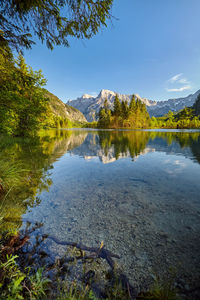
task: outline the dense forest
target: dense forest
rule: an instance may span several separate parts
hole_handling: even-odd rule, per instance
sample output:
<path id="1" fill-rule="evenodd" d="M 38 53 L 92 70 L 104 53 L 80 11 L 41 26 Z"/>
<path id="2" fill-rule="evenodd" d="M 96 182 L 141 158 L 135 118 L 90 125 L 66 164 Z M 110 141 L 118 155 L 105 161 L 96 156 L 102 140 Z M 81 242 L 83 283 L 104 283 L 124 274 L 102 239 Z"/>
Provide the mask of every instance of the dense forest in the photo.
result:
<path id="1" fill-rule="evenodd" d="M 167 115 L 158 118 L 154 117 L 150 118 L 146 108 L 146 105 L 143 103 L 133 95 L 129 105 L 126 101 L 120 102 L 118 96 L 115 97 L 113 110 L 109 108 L 107 99 L 105 100 L 104 105 L 99 112 L 99 119 L 96 127 L 103 128 L 164 128 L 168 129 L 195 128 L 200 128 L 200 118 L 199 120 L 200 112 L 200 96 L 197 97 L 196 101 L 192 107 L 186 107 L 179 112 L 175 112 L 169 111 Z"/>
<path id="2" fill-rule="evenodd" d="M 114 101 L 114 108 L 109 110 L 107 98 L 104 103 L 104 107 L 100 110 L 99 115 L 98 127 L 103 128 L 146 128 L 150 126 L 150 118 L 146 108 L 146 105 L 139 100 L 134 97 L 136 96 L 133 95 L 129 105 L 126 101 L 122 101 L 121 103 L 117 95 Z"/>

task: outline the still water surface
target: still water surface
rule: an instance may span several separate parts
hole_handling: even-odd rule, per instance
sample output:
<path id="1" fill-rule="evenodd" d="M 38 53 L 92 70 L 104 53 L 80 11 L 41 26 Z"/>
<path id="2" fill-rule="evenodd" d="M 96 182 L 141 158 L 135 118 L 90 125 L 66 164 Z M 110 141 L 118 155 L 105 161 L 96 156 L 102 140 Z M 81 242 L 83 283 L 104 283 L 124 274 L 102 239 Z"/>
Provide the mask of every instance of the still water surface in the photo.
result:
<path id="1" fill-rule="evenodd" d="M 21 221 L 42 222 L 43 226 L 39 229 L 41 233 L 50 234 L 61 240 L 77 242 L 90 246 L 98 246 L 103 241 L 106 248 L 121 256 L 117 262 L 119 266 L 132 281 L 135 287 L 149 283 L 157 274 L 161 276 L 173 267 L 176 274 L 192 287 L 196 286 L 200 273 L 200 260 L 199 256 L 200 242 L 200 131 L 110 131 L 82 130 L 54 130 L 41 133 L 40 139 L 35 141 L 15 139 L 2 144 L 1 155 L 24 165 L 28 172 L 23 173 L 27 183 L 22 182 L 15 194 L 10 193 L 3 206 L 4 214 L 4 222 L 2 226 L 14 226 L 13 219 L 18 226 L 24 226 Z M 65 252 L 66 248 L 47 239 L 43 246 L 46 251 L 57 257 Z"/>

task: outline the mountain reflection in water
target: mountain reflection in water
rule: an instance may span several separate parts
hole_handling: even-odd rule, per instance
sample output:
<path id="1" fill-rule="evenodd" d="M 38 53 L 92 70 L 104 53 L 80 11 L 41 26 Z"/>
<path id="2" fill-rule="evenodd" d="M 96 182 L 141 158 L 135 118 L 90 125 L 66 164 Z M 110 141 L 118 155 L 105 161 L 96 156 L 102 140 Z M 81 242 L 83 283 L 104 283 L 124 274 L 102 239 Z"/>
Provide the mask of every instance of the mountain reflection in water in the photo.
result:
<path id="1" fill-rule="evenodd" d="M 67 152 L 73 155 L 77 155 L 87 160 L 97 159 L 104 164 L 111 163 L 122 158 L 131 158 L 133 162 L 140 156 L 152 152 L 163 152 L 170 155 L 181 155 L 194 161 L 200 163 L 200 131 L 174 131 L 123 131 L 69 130 L 47 130 L 41 131 L 40 136 L 33 139 L 26 138 L 26 139 L 17 138 L 1 137 L 0 144 L 0 161 L 5 159 L 13 163 L 22 165 L 24 169 L 22 176 L 21 184 L 16 187 L 13 187 L 4 204 L 1 213 L 4 217 L 4 221 L 12 219 L 18 220 L 21 226 L 21 216 L 27 209 L 27 207 L 31 207 L 40 203 L 40 195 L 42 191 L 48 191 L 52 183 L 51 172 L 54 163 L 62 157 Z M 13 226 L 12 222 L 5 226 L 5 222 L 1 222 L 1 226 L 6 227 Z"/>
<path id="2" fill-rule="evenodd" d="M 150 152 L 161 151 L 170 154 L 180 154 L 193 160 L 200 163 L 200 132 L 184 132 L 178 131 L 174 132 L 158 131 L 157 132 L 151 131 L 96 131 L 98 132 L 90 131 L 87 135 L 83 143 L 79 146 L 71 150 L 70 153 L 83 157 L 86 159 L 90 159 L 99 157 L 99 160 L 103 163 L 108 163 L 113 162 L 121 158 L 131 157 L 133 161 L 140 155 Z"/>
<path id="3" fill-rule="evenodd" d="M 200 131 L 140 131 L 66 130 L 41 131 L 40 137 L 34 140 L 5 138 L 1 137 L 0 146 L 0 160 L 6 159 L 10 162 L 23 165 L 24 169 L 20 185 L 13 187 L 9 194 L 1 199 L 0 224 L 0 230 L 19 228 L 27 219 L 43 223 L 40 233 L 55 235 L 58 239 L 82 243 L 91 246 L 98 246 L 103 239 L 107 249 L 121 256 L 119 263 L 124 272 L 132 281 L 135 286 L 152 281 L 152 274 L 159 274 L 163 270 L 168 270 L 172 265 L 180 276 L 184 276 L 186 282 L 194 286 L 200 276 L 199 266 L 200 262 L 199 256 L 200 242 L 199 236 L 200 228 L 200 203 L 199 199 L 200 189 L 199 183 L 200 173 Z M 63 254 L 66 248 L 57 245 L 52 241 L 47 239 L 44 243 L 44 248 L 56 256 Z"/>

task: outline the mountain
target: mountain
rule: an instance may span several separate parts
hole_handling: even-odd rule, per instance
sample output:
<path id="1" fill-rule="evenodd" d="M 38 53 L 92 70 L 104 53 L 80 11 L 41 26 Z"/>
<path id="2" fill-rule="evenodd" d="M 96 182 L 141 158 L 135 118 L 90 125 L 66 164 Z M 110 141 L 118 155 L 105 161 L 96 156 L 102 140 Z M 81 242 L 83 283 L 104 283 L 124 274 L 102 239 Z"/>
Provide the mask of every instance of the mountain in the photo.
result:
<path id="1" fill-rule="evenodd" d="M 121 94 L 108 90 L 103 89 L 97 97 L 86 94 L 80 97 L 75 100 L 69 100 L 68 103 L 71 106 L 81 111 L 89 122 L 96 119 L 96 113 L 98 113 L 100 109 L 103 105 L 106 98 L 107 98 L 109 106 L 113 108 L 114 99 L 117 94 L 120 100 L 127 100 L 129 104 L 131 99 L 132 95 Z M 148 112 L 149 112 L 150 116 L 154 116 L 157 117 L 166 114 L 169 110 L 174 111 L 178 111 L 186 106 L 192 106 L 194 103 L 197 97 L 200 93 L 200 89 L 195 93 L 183 98 L 171 99 L 164 101 L 156 101 L 150 100 L 146 98 L 141 98 L 139 95 L 135 94 L 136 97 L 144 103 L 146 104 Z"/>
<path id="2" fill-rule="evenodd" d="M 195 102 L 195 101 L 200 94 L 200 90 L 199 89 L 196 93 L 188 95 L 187 97 L 178 98 L 170 99 L 166 101 L 158 101 L 157 100 L 156 105 L 148 107 L 147 108 L 148 111 L 151 117 L 152 116 L 158 117 L 168 113 L 169 110 L 176 112 L 182 109 L 187 106 L 188 107 L 192 107 Z"/>
<path id="3" fill-rule="evenodd" d="M 75 121 L 78 122 L 87 122 L 87 121 L 84 115 L 77 109 L 67 104 L 64 104 L 58 97 L 46 90 L 45 89 L 45 94 L 49 99 L 50 100 L 49 103 L 52 113 L 56 116 L 63 117 L 61 118 L 66 118 L 73 122 Z"/>
<path id="4" fill-rule="evenodd" d="M 195 115 L 200 116 L 200 93 L 199 95 L 196 102 L 194 103 L 193 107 Z"/>

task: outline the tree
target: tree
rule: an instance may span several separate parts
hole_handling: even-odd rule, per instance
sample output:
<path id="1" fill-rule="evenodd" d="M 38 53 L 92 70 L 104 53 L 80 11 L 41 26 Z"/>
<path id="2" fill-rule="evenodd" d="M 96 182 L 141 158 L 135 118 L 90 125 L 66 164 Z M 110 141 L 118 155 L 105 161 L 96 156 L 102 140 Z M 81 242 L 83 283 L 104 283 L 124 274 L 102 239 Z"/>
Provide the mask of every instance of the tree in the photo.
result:
<path id="1" fill-rule="evenodd" d="M 121 105 L 118 95 L 116 95 L 114 102 L 114 109 L 113 114 L 114 116 L 118 116 L 118 118 L 121 114 Z"/>
<path id="2" fill-rule="evenodd" d="M 122 115 L 123 119 L 127 119 L 128 117 L 128 113 L 129 107 L 128 106 L 128 102 L 123 100 L 121 104 Z"/>
<path id="3" fill-rule="evenodd" d="M 8 47 L 4 47 L 8 52 L 8 56 L 0 52 L 0 71 L 1 69 L 0 78 L 0 132 L 16 135 L 29 135 L 35 133 L 37 129 L 41 126 L 48 115 L 48 101 L 41 87 L 46 83 L 41 71 L 34 71 L 26 65 L 23 55 L 19 54 L 16 64 Z"/>
<path id="4" fill-rule="evenodd" d="M 111 18 L 110 12 L 113 0 L 50 0 L 0 0 L 0 46 L 8 44 L 12 47 L 18 50 L 24 48 L 24 47 L 28 49 L 35 43 L 32 38 L 32 34 L 43 42 L 46 42 L 47 47 L 51 49 L 56 45 L 62 45 L 69 46 L 69 37 L 84 38 L 89 39 L 98 32 L 101 26 L 106 26 L 107 19 Z"/>
<path id="5" fill-rule="evenodd" d="M 107 113 L 109 109 L 109 106 L 107 98 L 106 98 L 104 102 L 104 108 L 106 112 Z"/>
<path id="6" fill-rule="evenodd" d="M 191 120 L 193 117 L 193 109 L 189 107 L 184 107 L 184 109 L 183 109 L 176 115 L 176 119 L 184 121 L 185 120 Z"/>
<path id="7" fill-rule="evenodd" d="M 99 112 L 99 119 L 98 123 L 100 127 L 108 127 L 110 123 L 111 113 L 110 109 L 109 111 L 108 109 L 107 112 L 105 108 L 102 108 Z"/>
<path id="8" fill-rule="evenodd" d="M 130 113 L 135 111 L 136 105 L 135 95 L 133 95 L 129 105 L 129 111 Z"/>

